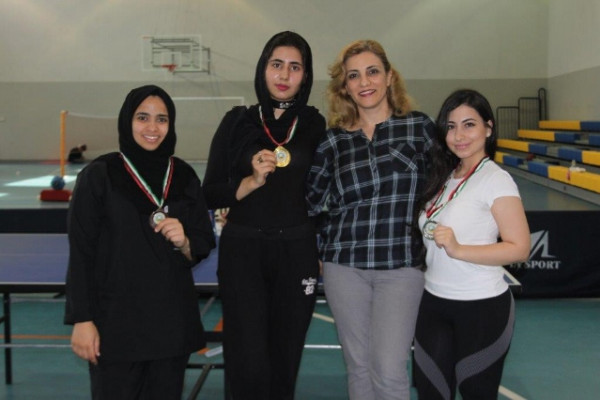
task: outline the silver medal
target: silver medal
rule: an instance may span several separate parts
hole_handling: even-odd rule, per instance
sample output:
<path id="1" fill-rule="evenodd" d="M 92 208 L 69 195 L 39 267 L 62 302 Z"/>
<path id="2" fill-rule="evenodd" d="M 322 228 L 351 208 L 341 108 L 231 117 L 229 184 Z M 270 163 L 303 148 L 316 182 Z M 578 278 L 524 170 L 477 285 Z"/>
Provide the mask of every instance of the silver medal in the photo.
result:
<path id="1" fill-rule="evenodd" d="M 424 225 L 423 228 L 423 237 L 429 240 L 433 240 L 434 239 L 433 232 L 435 229 L 438 223 L 436 221 L 432 220 L 427 220 Z"/>
<path id="2" fill-rule="evenodd" d="M 166 212 L 160 209 L 151 214 L 150 219 L 150 224 L 152 228 L 154 228 L 163 220 L 167 218 L 167 216 Z"/>

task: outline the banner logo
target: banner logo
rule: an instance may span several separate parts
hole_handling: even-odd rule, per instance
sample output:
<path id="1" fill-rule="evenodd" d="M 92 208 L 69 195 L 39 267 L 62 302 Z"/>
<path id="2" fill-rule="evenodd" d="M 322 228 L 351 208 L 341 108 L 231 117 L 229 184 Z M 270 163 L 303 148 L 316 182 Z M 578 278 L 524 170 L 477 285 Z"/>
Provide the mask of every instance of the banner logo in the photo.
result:
<path id="1" fill-rule="evenodd" d="M 510 268 L 515 269 L 525 269 L 548 270 L 559 270 L 562 263 L 557 257 L 551 254 L 550 249 L 549 241 L 550 233 L 546 230 L 541 231 L 530 233 L 531 242 L 530 255 L 528 261 L 520 263 L 515 263 L 510 265 Z"/>
<path id="2" fill-rule="evenodd" d="M 549 254 L 549 231 L 541 231 L 539 232 L 531 233 L 530 238 L 531 238 L 531 242 L 530 259 L 535 257 L 540 252 L 539 256 L 543 258 L 557 258 Z"/>

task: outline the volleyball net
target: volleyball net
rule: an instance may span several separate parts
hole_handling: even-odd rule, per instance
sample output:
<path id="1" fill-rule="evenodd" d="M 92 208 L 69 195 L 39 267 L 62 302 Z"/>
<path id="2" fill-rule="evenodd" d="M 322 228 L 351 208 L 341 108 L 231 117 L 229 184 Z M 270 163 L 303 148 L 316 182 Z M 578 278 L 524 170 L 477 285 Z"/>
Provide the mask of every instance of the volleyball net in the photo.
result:
<path id="1" fill-rule="evenodd" d="M 118 150 L 117 120 L 117 116 L 99 116 L 76 113 L 71 111 L 63 110 L 60 115 L 60 154 L 61 176 L 64 176 L 64 167 L 68 159 L 68 156 L 71 149 L 80 145 L 86 145 L 87 149 L 84 154 L 84 159 L 92 159 L 102 154 L 112 151 Z"/>
<path id="2" fill-rule="evenodd" d="M 176 109 L 176 126 L 177 138 L 176 155 L 184 160 L 195 161 L 202 161 L 207 160 L 212 138 L 226 112 L 235 106 L 246 104 L 243 96 L 212 96 L 210 97 L 173 97 Z M 86 160 L 91 160 L 103 154 L 113 151 L 119 151 L 118 139 L 117 116 L 101 116 L 86 114 L 63 110 L 60 115 L 60 154 L 61 176 L 65 175 L 64 169 L 68 159 L 68 154 L 72 148 L 85 144 L 87 148 L 83 155 Z"/>

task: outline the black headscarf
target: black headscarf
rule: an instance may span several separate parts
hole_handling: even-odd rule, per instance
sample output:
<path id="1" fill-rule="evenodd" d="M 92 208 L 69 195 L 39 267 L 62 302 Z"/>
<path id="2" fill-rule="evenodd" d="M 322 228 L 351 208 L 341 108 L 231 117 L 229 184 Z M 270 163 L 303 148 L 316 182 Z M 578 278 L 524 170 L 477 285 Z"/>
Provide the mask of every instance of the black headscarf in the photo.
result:
<path id="1" fill-rule="evenodd" d="M 262 108 L 266 120 L 270 120 L 274 119 L 271 97 L 266 83 L 265 74 L 267 63 L 275 48 L 282 46 L 290 46 L 298 49 L 301 54 L 305 73 L 304 78 L 299 91 L 295 97 L 295 103 L 292 108 L 287 110 L 286 115 L 291 111 L 292 115 L 307 104 L 311 90 L 313 81 L 312 54 L 310 46 L 305 39 L 296 33 L 289 31 L 284 31 L 273 36 L 266 44 L 263 50 L 256 67 L 255 78 L 255 90 L 259 104 Z"/>
<path id="2" fill-rule="evenodd" d="M 176 141 L 175 124 L 175 106 L 170 96 L 160 87 L 153 85 L 146 85 L 130 91 L 125 100 L 120 111 L 118 120 L 119 142 L 120 151 L 126 155 L 157 197 L 162 197 L 162 184 L 170 157 L 174 154 Z M 161 98 L 166 106 L 169 118 L 169 127 L 167 135 L 157 149 L 150 151 L 144 149 L 135 142 L 132 130 L 133 115 L 141 103 L 149 96 L 157 96 Z"/>
<path id="3" fill-rule="evenodd" d="M 279 141 L 284 140 L 295 117 L 299 115 L 299 124 L 305 123 L 304 119 L 308 119 L 318 112 L 315 108 L 306 107 L 311 91 L 313 80 L 312 55 L 310 47 L 304 38 L 296 33 L 289 31 L 285 31 L 276 34 L 266 43 L 257 64 L 254 83 L 258 104 L 262 109 L 263 115 L 273 137 Z M 267 64 L 274 50 L 281 46 L 288 46 L 296 48 L 300 52 L 304 66 L 304 78 L 299 90 L 295 97 L 293 106 L 289 108 L 276 120 L 273 111 L 272 98 L 267 86 L 265 75 Z M 258 107 L 252 106 L 237 124 L 236 128 L 233 133 L 229 155 L 231 162 L 231 174 L 235 177 L 235 173 L 243 162 L 241 155 L 251 143 L 260 143 L 264 147 L 274 146 L 266 134 L 262 126 L 262 122 L 259 118 Z M 243 171 L 240 175 L 245 176 L 249 171 Z"/>

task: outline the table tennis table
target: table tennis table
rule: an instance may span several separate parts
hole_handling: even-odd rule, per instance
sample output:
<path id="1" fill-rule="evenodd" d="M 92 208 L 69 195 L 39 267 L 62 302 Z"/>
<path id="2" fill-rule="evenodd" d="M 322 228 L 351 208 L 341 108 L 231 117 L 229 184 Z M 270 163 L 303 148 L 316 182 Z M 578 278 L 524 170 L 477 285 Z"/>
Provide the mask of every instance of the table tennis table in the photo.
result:
<path id="1" fill-rule="evenodd" d="M 0 237 L 0 291 L 3 295 L 3 314 L 0 318 L 0 323 L 4 324 L 5 381 L 8 385 L 12 383 L 12 368 L 11 295 L 19 293 L 53 293 L 62 294 L 65 290 L 65 283 L 68 261 L 68 238 L 66 234 L 12 234 L 2 233 Z M 192 269 L 196 288 L 199 295 L 216 295 L 218 291 L 218 285 L 216 273 L 217 265 L 217 252 L 215 248 L 208 256 Z M 220 333 L 207 331 L 207 341 L 220 341 Z"/>
<path id="2" fill-rule="evenodd" d="M 7 384 L 12 383 L 11 313 L 11 294 L 22 293 L 64 293 L 68 259 L 68 239 L 67 234 L 58 234 L 0 233 L 0 290 L 3 294 L 3 315 L 0 319 L 0 323 L 4 323 L 5 380 Z M 199 294 L 216 296 L 218 292 L 218 284 L 216 272 L 217 266 L 217 249 L 213 249 L 209 256 L 193 268 L 193 274 L 196 288 Z M 505 278 L 514 293 L 519 293 L 522 285 L 509 273 L 505 270 Z M 207 338 L 209 342 L 220 341 L 220 333 L 207 331 Z M 206 371 L 205 365 L 195 365 L 191 368 L 202 368 Z M 319 293 L 323 294 L 322 284 L 319 284 Z"/>

